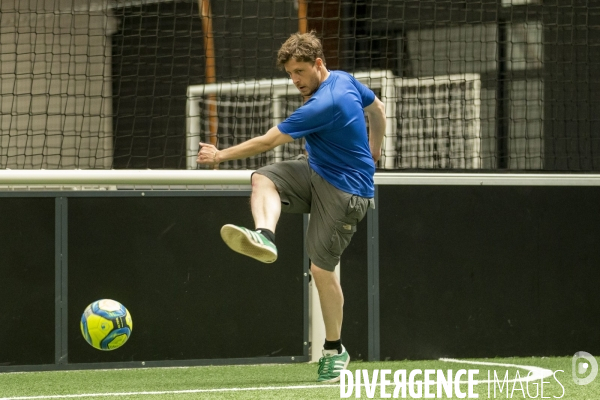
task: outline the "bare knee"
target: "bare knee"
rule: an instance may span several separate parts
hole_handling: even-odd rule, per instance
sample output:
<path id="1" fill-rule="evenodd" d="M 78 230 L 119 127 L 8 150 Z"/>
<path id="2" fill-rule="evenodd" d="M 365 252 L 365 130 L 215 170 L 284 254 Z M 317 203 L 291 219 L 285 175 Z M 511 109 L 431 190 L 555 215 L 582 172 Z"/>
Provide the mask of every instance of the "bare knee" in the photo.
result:
<path id="1" fill-rule="evenodd" d="M 317 266 L 313 263 L 311 263 L 311 273 L 316 282 L 322 282 L 324 283 L 328 282 L 337 281 L 337 276 L 334 271 L 329 271 L 321 268 Z"/>
<path id="2" fill-rule="evenodd" d="M 254 190 L 259 189 L 271 189 L 275 190 L 276 188 L 273 182 L 267 177 L 258 173 L 253 173 L 255 174 L 252 174 L 251 182 L 253 191 Z"/>
<path id="3" fill-rule="evenodd" d="M 338 276 L 334 271 L 329 271 L 318 267 L 313 263 L 311 263 L 311 273 L 320 296 L 321 304 L 326 303 L 338 304 L 339 306 L 343 306 L 344 302 L 344 298 L 343 293 Z"/>

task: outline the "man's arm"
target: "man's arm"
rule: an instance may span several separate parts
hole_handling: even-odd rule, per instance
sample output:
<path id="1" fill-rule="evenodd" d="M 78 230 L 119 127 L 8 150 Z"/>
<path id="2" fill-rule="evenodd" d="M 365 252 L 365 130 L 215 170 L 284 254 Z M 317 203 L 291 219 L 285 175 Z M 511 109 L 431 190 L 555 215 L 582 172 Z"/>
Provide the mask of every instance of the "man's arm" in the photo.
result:
<path id="1" fill-rule="evenodd" d="M 364 109 L 367 115 L 370 133 L 369 138 L 369 143 L 372 156 L 375 162 L 377 162 L 381 156 L 381 148 L 383 139 L 385 134 L 386 124 L 386 117 L 384 104 L 375 96 L 375 100 L 368 106 Z"/>
<path id="2" fill-rule="evenodd" d="M 200 142 L 200 148 L 196 162 L 199 164 L 210 165 L 214 165 L 225 161 L 246 158 L 272 149 L 282 144 L 290 142 L 294 140 L 290 135 L 283 133 L 275 126 L 270 129 L 264 135 L 250 139 L 242 143 L 223 150 L 219 150 L 213 145 Z"/>

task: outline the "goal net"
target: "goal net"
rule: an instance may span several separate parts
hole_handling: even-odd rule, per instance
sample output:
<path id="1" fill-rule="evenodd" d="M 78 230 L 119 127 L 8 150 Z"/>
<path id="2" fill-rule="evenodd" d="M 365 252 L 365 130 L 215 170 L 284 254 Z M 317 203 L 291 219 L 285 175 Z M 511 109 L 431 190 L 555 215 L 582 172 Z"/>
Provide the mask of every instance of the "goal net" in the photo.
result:
<path id="1" fill-rule="evenodd" d="M 419 78 L 397 78 L 389 71 L 371 71 L 353 74 L 357 79 L 371 88 L 386 105 L 387 124 L 382 157 L 378 166 L 382 169 L 418 168 L 423 169 L 476 169 L 481 167 L 480 100 L 480 79 L 478 74 L 465 74 Z M 226 148 L 263 134 L 271 127 L 287 118 L 302 102 L 297 90 L 289 79 L 275 79 L 188 86 L 187 95 L 187 168 L 194 169 L 198 167 L 195 162 L 200 141 L 210 143 L 212 137 L 216 138 L 217 147 Z M 246 159 L 222 163 L 219 168 L 230 169 L 255 169 L 274 162 L 293 158 L 303 151 L 302 142 L 293 142 L 263 154 Z"/>

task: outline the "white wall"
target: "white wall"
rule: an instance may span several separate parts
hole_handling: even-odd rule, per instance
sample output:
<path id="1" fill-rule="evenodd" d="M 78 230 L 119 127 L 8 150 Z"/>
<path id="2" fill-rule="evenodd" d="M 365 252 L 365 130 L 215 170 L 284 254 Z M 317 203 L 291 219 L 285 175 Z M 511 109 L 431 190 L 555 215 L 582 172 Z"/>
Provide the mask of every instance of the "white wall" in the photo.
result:
<path id="1" fill-rule="evenodd" d="M 112 164 L 112 125 L 111 46 L 110 35 L 114 32 L 116 23 L 106 6 L 99 1 L 67 0 L 0 0 L 0 168 L 109 168 Z"/>

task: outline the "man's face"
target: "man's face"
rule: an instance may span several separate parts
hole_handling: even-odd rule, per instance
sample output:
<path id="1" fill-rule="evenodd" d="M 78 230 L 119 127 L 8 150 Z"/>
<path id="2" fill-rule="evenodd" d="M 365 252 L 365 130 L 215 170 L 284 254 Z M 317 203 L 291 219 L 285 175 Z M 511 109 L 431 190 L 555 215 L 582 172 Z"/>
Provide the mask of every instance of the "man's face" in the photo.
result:
<path id="1" fill-rule="evenodd" d="M 292 57 L 284 66 L 286 71 L 294 84 L 300 92 L 303 97 L 310 97 L 318 88 L 323 79 L 322 78 L 322 60 L 318 57 L 314 64 L 309 62 L 297 61 Z"/>

